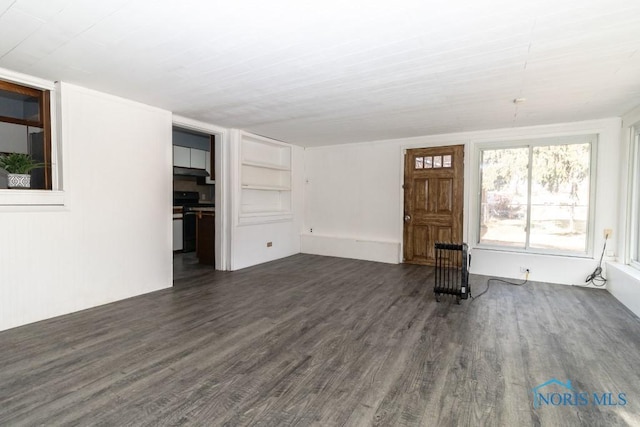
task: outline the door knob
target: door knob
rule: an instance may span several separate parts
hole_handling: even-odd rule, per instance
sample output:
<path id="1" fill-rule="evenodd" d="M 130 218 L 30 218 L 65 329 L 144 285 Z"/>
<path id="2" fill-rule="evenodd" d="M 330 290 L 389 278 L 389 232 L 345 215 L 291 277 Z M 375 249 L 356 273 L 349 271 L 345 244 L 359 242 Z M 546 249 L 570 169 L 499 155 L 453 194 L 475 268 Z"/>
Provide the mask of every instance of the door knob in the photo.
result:
<path id="1" fill-rule="evenodd" d="M 411 216 L 408 214 L 407 213 L 404 217 L 404 221 L 405 223 L 409 223 L 411 219 Z"/>

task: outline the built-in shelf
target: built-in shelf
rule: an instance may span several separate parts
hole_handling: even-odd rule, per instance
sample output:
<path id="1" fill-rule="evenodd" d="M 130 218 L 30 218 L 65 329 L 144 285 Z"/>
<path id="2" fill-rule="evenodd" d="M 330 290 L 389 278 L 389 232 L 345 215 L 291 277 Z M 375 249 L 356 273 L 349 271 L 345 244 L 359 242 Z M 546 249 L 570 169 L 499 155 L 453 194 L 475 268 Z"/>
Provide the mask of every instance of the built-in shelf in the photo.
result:
<path id="1" fill-rule="evenodd" d="M 246 213 L 241 215 L 238 220 L 238 225 L 248 225 L 270 223 L 290 221 L 294 218 L 291 212 L 283 212 L 273 211 L 275 212 L 263 213 L 265 212 L 253 213 Z"/>
<path id="2" fill-rule="evenodd" d="M 292 189 L 289 187 L 281 186 L 259 185 L 243 184 L 242 187 L 244 189 L 265 190 L 263 191 L 289 191 Z"/>
<path id="3" fill-rule="evenodd" d="M 255 223 L 291 219 L 291 147 L 283 143 L 258 136 L 240 132 L 240 198 L 239 223 Z"/>
<path id="4" fill-rule="evenodd" d="M 291 167 L 287 166 L 274 164 L 261 162 L 249 161 L 246 160 L 242 162 L 243 165 L 257 167 L 261 168 L 278 170 L 285 171 L 289 171 Z"/>

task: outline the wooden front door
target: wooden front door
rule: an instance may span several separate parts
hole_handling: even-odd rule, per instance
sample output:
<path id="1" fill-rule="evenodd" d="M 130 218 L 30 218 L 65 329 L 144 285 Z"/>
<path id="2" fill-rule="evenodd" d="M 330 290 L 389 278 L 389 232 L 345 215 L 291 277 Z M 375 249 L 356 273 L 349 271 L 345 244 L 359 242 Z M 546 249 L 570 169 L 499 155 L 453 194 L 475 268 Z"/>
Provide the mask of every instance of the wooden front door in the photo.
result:
<path id="1" fill-rule="evenodd" d="M 464 145 L 431 148 L 409 149 L 405 156 L 404 191 L 404 263 L 434 265 L 435 260 L 434 242 L 445 242 L 462 243 L 463 207 L 464 155 Z"/>

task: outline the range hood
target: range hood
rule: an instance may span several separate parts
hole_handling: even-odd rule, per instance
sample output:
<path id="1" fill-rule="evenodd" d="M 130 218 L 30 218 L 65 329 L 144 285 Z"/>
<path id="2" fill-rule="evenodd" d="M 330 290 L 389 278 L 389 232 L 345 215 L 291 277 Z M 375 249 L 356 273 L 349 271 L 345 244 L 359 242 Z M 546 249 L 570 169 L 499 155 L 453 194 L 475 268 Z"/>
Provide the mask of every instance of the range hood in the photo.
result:
<path id="1" fill-rule="evenodd" d="M 204 178 L 209 176 L 209 174 L 206 170 L 202 169 L 179 167 L 174 166 L 173 171 L 174 175 L 185 176 L 196 177 L 200 177 Z"/>

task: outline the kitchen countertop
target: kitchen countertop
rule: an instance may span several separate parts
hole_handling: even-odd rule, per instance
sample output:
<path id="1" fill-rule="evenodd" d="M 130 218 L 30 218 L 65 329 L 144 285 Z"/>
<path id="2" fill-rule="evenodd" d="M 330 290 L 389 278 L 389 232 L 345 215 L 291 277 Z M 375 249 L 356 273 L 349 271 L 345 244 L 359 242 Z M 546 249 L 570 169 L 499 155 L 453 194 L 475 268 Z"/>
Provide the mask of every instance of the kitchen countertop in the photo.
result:
<path id="1" fill-rule="evenodd" d="M 200 207 L 195 205 L 192 205 L 188 208 L 192 211 L 214 212 L 215 212 L 215 207 L 209 206 L 204 206 Z M 173 212 L 174 214 L 183 213 L 183 210 L 184 211 L 182 206 L 174 206 L 173 208 Z"/>

